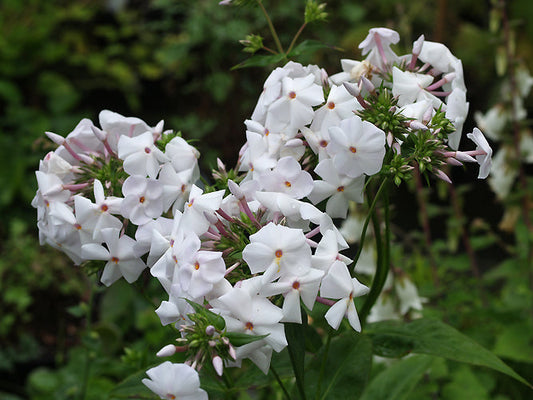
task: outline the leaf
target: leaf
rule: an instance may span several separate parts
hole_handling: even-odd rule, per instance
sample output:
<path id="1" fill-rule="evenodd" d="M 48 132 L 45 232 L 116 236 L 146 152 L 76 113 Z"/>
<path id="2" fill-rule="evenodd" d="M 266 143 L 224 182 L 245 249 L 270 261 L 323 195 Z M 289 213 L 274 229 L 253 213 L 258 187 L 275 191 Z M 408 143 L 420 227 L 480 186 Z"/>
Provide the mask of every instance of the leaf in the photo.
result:
<path id="1" fill-rule="evenodd" d="M 230 340 L 231 344 L 236 347 L 251 343 L 262 339 L 268 336 L 268 334 L 262 335 L 250 335 L 245 333 L 235 332 L 228 332 L 223 335 L 226 337 Z"/>
<path id="2" fill-rule="evenodd" d="M 110 391 L 109 396 L 109 400 L 118 399 L 128 398 L 151 399 L 155 399 L 156 397 L 153 392 L 148 389 L 142 382 L 142 378 L 147 378 L 146 371 L 151 368 L 148 367 L 131 375 L 125 379 L 116 386 Z"/>
<path id="3" fill-rule="evenodd" d="M 257 67 L 262 67 L 278 63 L 286 59 L 286 54 L 275 54 L 273 55 L 255 55 L 240 63 L 232 67 L 231 70 L 242 69 L 240 68 Z"/>
<path id="4" fill-rule="evenodd" d="M 367 382 L 371 368 L 372 358 L 372 345 L 367 335 L 355 334 L 351 334 L 332 339 L 328 350 L 326 345 L 311 361 L 306 370 L 306 392 L 309 398 L 332 399 L 356 399 L 362 392 Z M 324 361 L 324 351 L 328 352 Z M 324 374 L 320 383 L 320 374 Z"/>
<path id="5" fill-rule="evenodd" d="M 411 352 L 438 356 L 457 361 L 490 368 L 508 375 L 529 386 L 531 385 L 494 354 L 452 327 L 438 320 L 424 318 L 408 323 L 403 323 L 396 321 L 384 321 L 368 325 L 366 333 L 372 338 L 372 342 L 377 344 L 378 354 L 394 354 L 402 351 L 406 353 Z"/>
<path id="6" fill-rule="evenodd" d="M 288 344 L 288 351 L 296 380 L 296 384 L 298 388 L 301 398 L 305 400 L 304 370 L 305 354 L 305 335 L 307 324 L 307 315 L 302 308 L 302 324 L 296 323 L 285 323 L 285 333 Z"/>
<path id="7" fill-rule="evenodd" d="M 377 375 L 369 384 L 359 400 L 401 400 L 406 398 L 434 361 L 434 357 L 418 355 L 400 360 Z"/>

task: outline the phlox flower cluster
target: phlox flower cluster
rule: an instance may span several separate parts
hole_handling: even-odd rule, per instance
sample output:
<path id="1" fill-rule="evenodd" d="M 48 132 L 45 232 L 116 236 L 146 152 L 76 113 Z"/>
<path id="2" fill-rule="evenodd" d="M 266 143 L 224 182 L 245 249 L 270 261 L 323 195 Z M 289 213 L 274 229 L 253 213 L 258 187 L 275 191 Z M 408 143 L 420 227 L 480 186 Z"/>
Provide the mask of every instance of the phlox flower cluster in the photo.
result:
<path id="1" fill-rule="evenodd" d="M 211 186 L 198 183 L 198 152 L 179 135 L 163 130 L 163 122 L 152 128 L 139 119 L 104 111 L 100 115 L 100 128 L 85 118 L 66 138 L 49 132 L 48 137 L 60 146 L 41 161 L 37 174 L 38 190 L 32 205 L 37 208 L 41 243 L 47 243 L 65 252 L 76 264 L 98 260 L 103 262 L 98 269 L 102 283 L 108 286 L 122 277 L 131 284 L 146 268 L 166 292 L 156 312 L 163 325 L 174 325 L 179 333 L 178 344 L 162 347 L 159 356 L 170 356 L 178 351 L 187 353 L 187 364 L 164 363 L 148 371 L 144 383 L 162 398 L 204 399 L 207 395 L 199 388 L 197 371 L 209 362 L 220 376 L 224 367 L 239 366 L 247 357 L 267 374 L 273 352 L 280 352 L 288 345 L 283 323 L 302 323 L 303 310 L 312 310 L 317 302 L 330 306 L 323 317 L 332 328 L 338 329 L 343 321 L 357 332 L 362 329 L 353 299 L 364 295 L 370 290 L 356 279 L 352 261 L 340 253 L 349 247 L 333 220 L 346 217 L 350 202 L 363 202 L 365 184 L 375 174 L 401 181 L 413 166 L 447 180 L 440 167 L 445 163 L 459 164 L 463 161 L 478 161 L 481 165 L 480 178 L 489 173 L 491 149 L 478 129 L 470 135 L 478 148 L 469 152 L 456 151 L 468 106 L 460 61 L 442 44 L 416 40 L 411 54 L 398 57 L 390 47 L 399 41 L 399 34 L 388 29 L 375 27 L 360 45 L 365 61 L 341 60 L 342 72 L 330 76 L 318 66 L 290 62 L 269 74 L 250 119 L 245 121 L 246 141 L 240 151 L 237 169 L 228 171 L 220 160 Z"/>

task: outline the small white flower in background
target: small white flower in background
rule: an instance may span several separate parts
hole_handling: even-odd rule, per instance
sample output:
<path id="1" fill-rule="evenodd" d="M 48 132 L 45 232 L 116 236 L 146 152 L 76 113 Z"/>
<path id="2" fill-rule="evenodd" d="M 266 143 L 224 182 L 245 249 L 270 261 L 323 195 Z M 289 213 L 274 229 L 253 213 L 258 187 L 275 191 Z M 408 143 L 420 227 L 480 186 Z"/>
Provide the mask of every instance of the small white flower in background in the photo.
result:
<path id="1" fill-rule="evenodd" d="M 480 166 L 478 177 L 480 179 L 485 179 L 489 175 L 491 167 L 492 159 L 492 150 L 490 146 L 485 138 L 483 134 L 478 128 L 474 128 L 472 133 L 467 134 L 467 137 L 473 141 L 476 145 L 476 152 L 479 152 L 481 154 L 475 155 L 476 159 Z"/>
<path id="2" fill-rule="evenodd" d="M 367 61 L 376 66 L 383 71 L 387 70 L 388 66 L 399 61 L 398 56 L 390 48 L 391 45 L 399 42 L 400 38 L 399 33 L 387 28 L 371 28 L 366 38 L 357 46 L 362 50 L 362 54 L 367 56 L 366 61 Z"/>
<path id="3" fill-rule="evenodd" d="M 198 373 L 190 366 L 183 364 L 177 364 L 167 361 L 145 372 L 149 377 L 149 379 L 144 378 L 141 382 L 162 399 L 167 400 L 207 400 L 208 396 L 206 392 L 200 388 L 200 383 Z"/>

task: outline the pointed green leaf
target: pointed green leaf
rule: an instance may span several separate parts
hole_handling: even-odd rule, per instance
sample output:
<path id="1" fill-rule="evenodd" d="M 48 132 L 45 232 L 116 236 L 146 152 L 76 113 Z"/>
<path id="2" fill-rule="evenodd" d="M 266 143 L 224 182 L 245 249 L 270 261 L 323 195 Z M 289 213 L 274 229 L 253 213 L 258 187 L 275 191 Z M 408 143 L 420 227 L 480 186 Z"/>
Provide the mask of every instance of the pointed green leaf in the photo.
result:
<path id="1" fill-rule="evenodd" d="M 380 373 L 369 383 L 360 400 L 400 400 L 407 399 L 409 394 L 428 369 L 434 360 L 434 357 L 418 355 L 400 360 Z"/>
<path id="2" fill-rule="evenodd" d="M 262 339 L 268 336 L 268 334 L 262 335 L 250 335 L 245 333 L 233 332 L 228 332 L 223 335 L 228 338 L 233 346 L 240 346 L 254 342 Z"/>
<path id="3" fill-rule="evenodd" d="M 366 335 L 350 333 L 345 336 L 340 336 L 332 339 L 329 348 L 324 347 L 310 362 L 306 370 L 306 393 L 309 398 L 332 399 L 357 399 L 363 391 L 368 379 L 371 368 L 372 358 L 372 343 Z M 324 353 L 327 350 L 327 354 L 324 360 Z"/>
<path id="4" fill-rule="evenodd" d="M 519 375 L 494 354 L 452 327 L 438 320 L 422 318 L 409 323 L 402 323 L 398 321 L 384 321 L 368 325 L 366 331 L 371 338 L 377 350 L 376 354 L 385 356 L 402 352 L 407 353 L 411 352 L 438 356 L 457 361 L 491 368 L 508 375 L 525 384 L 531 386 L 526 380 Z"/>

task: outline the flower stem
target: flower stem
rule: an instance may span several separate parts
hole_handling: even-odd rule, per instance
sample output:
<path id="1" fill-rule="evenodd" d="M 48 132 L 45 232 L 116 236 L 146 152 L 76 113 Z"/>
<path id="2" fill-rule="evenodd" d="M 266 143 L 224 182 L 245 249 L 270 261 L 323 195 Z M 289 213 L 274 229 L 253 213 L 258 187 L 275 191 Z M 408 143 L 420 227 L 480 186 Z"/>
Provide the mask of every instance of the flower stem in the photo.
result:
<path id="1" fill-rule="evenodd" d="M 376 205 L 379 197 L 386 186 L 387 178 L 385 178 L 378 189 L 374 198 L 370 206 L 368 215 L 364 223 L 361 235 L 359 242 L 359 247 L 353 261 L 354 270 L 356 265 L 362 251 L 365 239 L 368 226 Z"/>
<path id="2" fill-rule="evenodd" d="M 287 54 L 289 54 L 293 48 L 298 38 L 305 28 L 307 24 L 305 23 L 301 25 L 301 26 L 295 35 L 291 42 L 289 47 L 287 51 Z"/>
<path id="3" fill-rule="evenodd" d="M 276 371 L 272 365 L 270 365 L 270 371 L 271 371 L 282 390 L 285 396 L 288 400 L 291 400 L 291 398 L 281 379 Z"/>
<path id="4" fill-rule="evenodd" d="M 277 49 L 279 53 L 284 53 L 284 51 L 276 31 L 270 18 L 264 6 L 263 5 L 261 0 L 256 0 L 263 13 L 265 17 L 271 33 L 275 42 L 276 46 Z"/>
<path id="5" fill-rule="evenodd" d="M 388 190 L 386 189 L 383 197 L 384 201 L 384 225 L 385 223 L 384 239 L 382 236 L 380 223 L 378 215 L 373 208 L 369 215 L 372 219 L 377 251 L 377 267 L 368 296 L 361 309 L 360 318 L 363 327 L 371 309 L 377 300 L 383 288 L 390 268 L 390 220 L 389 203 Z M 386 179 L 380 188 L 385 187 Z"/>

